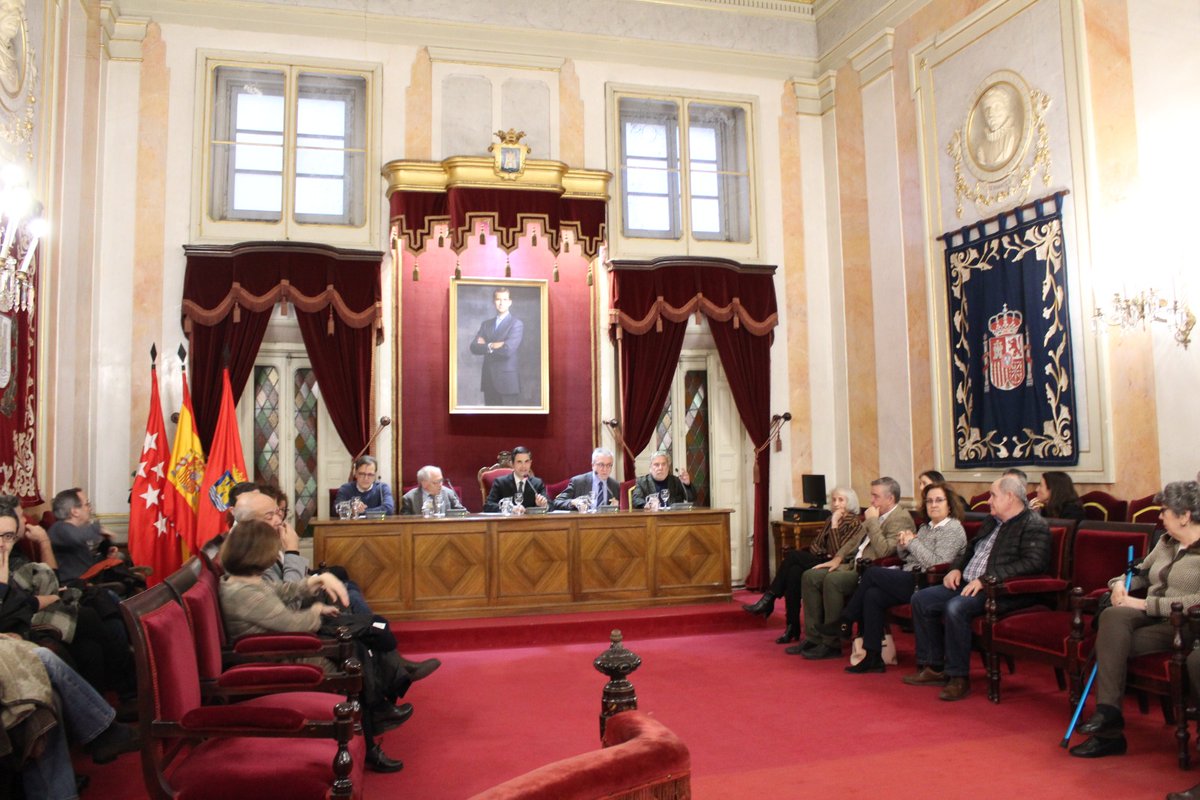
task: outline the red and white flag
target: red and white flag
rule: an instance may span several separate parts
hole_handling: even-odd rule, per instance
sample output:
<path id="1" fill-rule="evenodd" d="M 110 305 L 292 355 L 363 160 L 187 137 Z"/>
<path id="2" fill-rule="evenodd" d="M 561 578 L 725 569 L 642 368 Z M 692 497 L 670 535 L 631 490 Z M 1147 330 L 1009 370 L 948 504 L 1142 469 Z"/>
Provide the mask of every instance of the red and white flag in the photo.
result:
<path id="1" fill-rule="evenodd" d="M 247 480 L 247 473 L 237 425 L 236 414 L 228 368 L 223 371 L 223 388 L 219 415 L 202 483 L 200 489 L 196 546 L 201 547 L 211 539 L 227 530 L 225 515 L 228 505 L 229 490 L 236 484 Z"/>
<path id="2" fill-rule="evenodd" d="M 149 586 L 157 584 L 182 564 L 181 543 L 163 507 L 163 496 L 169 452 L 158 387 L 156 371 L 152 363 L 150 410 L 141 454 L 132 488 L 129 524 L 129 542 L 130 554 L 135 564 L 149 566 L 154 569 L 147 582 Z"/>

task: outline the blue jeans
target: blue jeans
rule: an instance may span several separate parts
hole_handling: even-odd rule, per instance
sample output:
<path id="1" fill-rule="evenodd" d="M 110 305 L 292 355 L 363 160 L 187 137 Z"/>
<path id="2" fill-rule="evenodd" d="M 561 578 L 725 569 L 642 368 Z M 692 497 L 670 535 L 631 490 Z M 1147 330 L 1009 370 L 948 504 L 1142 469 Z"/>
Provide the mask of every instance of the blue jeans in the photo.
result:
<path id="1" fill-rule="evenodd" d="M 84 743 L 92 741 L 111 725 L 116 715 L 115 710 L 78 674 L 52 652 L 44 648 L 37 648 L 35 652 L 44 665 L 53 688 L 60 700 L 62 720 L 66 725 L 59 725 L 47 734 L 46 748 L 41 756 L 28 762 L 21 773 L 26 797 L 50 800 L 72 800 L 77 797 L 75 777 L 67 740 L 67 728 L 75 742 Z"/>
<path id="2" fill-rule="evenodd" d="M 942 586 L 927 587 L 913 594 L 911 602 L 916 643 L 916 658 L 918 665 L 944 665 L 946 674 L 952 677 L 965 677 L 969 675 L 972 636 L 971 625 L 974 618 L 984 614 L 986 594 L 982 591 L 971 597 L 963 597 L 960 593 L 966 581 L 955 591 Z"/>

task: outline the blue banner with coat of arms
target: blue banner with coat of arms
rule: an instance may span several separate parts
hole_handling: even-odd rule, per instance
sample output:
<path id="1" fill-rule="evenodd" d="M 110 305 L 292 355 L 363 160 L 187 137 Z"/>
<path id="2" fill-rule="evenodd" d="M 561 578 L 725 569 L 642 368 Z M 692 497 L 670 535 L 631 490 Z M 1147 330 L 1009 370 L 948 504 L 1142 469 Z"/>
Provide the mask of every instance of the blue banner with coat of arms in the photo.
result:
<path id="1" fill-rule="evenodd" d="M 1078 464 L 1073 363 L 1068 316 L 1060 193 L 945 236 L 950 344 L 951 352 L 955 464 L 957 468 L 1005 468 L 1022 464 L 1064 466 Z M 992 221 L 1000 228 L 989 235 L 983 230 Z"/>

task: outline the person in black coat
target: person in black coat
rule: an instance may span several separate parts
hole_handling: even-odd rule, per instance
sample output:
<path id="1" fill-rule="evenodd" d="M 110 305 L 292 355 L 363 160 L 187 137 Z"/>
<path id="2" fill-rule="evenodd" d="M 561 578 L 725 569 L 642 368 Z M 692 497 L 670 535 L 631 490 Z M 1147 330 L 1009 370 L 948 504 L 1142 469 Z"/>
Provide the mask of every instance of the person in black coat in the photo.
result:
<path id="1" fill-rule="evenodd" d="M 634 509 L 643 509 L 649 496 L 659 494 L 664 490 L 669 492 L 668 504 L 689 503 L 695 501 L 695 491 L 691 484 L 690 474 L 683 468 L 678 475 L 671 474 L 671 456 L 665 451 L 656 451 L 651 458 L 649 473 L 638 478 L 633 488 L 630 506 Z"/>
<path id="2" fill-rule="evenodd" d="M 499 512 L 500 502 L 503 498 L 513 498 L 519 494 L 522 499 L 521 507 L 546 507 L 549 503 L 544 482 L 532 474 L 532 458 L 531 451 L 523 445 L 513 448 L 513 470 L 510 474 L 499 477 L 493 483 L 483 507 L 483 512 Z"/>

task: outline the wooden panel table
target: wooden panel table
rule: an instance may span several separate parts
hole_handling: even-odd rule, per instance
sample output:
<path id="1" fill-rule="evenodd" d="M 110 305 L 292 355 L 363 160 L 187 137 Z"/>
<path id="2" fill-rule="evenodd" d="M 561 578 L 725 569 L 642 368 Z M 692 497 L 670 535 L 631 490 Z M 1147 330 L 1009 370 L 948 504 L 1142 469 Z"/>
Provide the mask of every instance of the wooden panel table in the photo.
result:
<path id="1" fill-rule="evenodd" d="M 541 613 L 554 611 L 619 609 L 727 599 L 731 597 L 729 513 L 727 509 L 698 509 L 689 511 L 627 512 L 600 514 L 557 513 L 507 517 L 487 515 L 439 519 L 397 516 L 381 520 L 313 520 L 314 562 L 344 566 L 361 588 L 375 612 L 393 619 L 420 619 Z"/>

